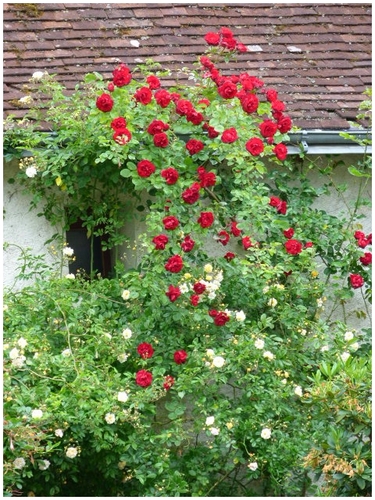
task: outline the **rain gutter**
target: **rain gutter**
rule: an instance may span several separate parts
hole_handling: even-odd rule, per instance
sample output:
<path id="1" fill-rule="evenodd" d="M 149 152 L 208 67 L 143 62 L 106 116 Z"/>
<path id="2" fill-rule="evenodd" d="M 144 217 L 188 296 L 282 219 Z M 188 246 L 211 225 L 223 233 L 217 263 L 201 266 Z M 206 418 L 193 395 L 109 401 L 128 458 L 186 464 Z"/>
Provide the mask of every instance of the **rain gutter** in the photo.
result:
<path id="1" fill-rule="evenodd" d="M 313 130 L 302 130 L 298 132 L 289 134 L 288 149 L 288 154 L 299 154 L 302 152 L 305 154 L 364 154 L 362 153 L 372 154 L 371 142 L 372 136 L 372 131 L 363 129 L 333 130 L 322 130 L 317 129 Z M 354 139 L 348 139 L 340 135 L 344 132 L 350 134 Z M 370 145 L 363 146 L 355 141 L 360 141 L 367 140 Z"/>

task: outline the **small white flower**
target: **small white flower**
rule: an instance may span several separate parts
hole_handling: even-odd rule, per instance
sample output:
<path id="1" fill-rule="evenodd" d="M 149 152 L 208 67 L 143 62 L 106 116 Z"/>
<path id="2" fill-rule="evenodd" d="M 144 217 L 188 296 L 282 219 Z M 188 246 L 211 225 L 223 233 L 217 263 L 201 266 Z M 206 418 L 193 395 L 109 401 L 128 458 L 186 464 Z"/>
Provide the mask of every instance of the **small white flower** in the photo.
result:
<path id="1" fill-rule="evenodd" d="M 350 349 L 352 349 L 354 351 L 358 350 L 359 346 L 359 343 L 358 342 L 354 342 L 350 347 Z"/>
<path id="2" fill-rule="evenodd" d="M 128 354 L 124 353 L 120 354 L 117 358 L 117 360 L 121 363 L 122 363 L 126 362 L 128 358 Z"/>
<path id="3" fill-rule="evenodd" d="M 274 354 L 269 351 L 265 351 L 263 354 L 264 357 L 270 360 L 274 359 Z"/>
<path id="4" fill-rule="evenodd" d="M 184 283 L 179 287 L 181 292 L 181 293 L 185 294 L 185 293 L 189 292 L 189 288 L 187 284 L 185 283 Z"/>
<path id="5" fill-rule="evenodd" d="M 253 462 L 248 464 L 248 468 L 252 471 L 256 471 L 258 467 L 258 466 L 257 462 Z"/>
<path id="6" fill-rule="evenodd" d="M 76 447 L 68 447 L 65 454 L 68 458 L 72 458 L 72 459 L 76 457 L 78 453 L 78 451 Z"/>
<path id="7" fill-rule="evenodd" d="M 34 178 L 37 174 L 37 170 L 34 166 L 30 166 L 26 168 L 25 172 L 26 176 L 30 178 Z"/>
<path id="8" fill-rule="evenodd" d="M 207 357 L 212 358 L 214 357 L 214 350 L 212 349 L 207 349 L 206 352 Z"/>
<path id="9" fill-rule="evenodd" d="M 121 293 L 123 294 L 121 295 L 123 300 L 128 300 L 130 297 L 130 292 L 129 290 L 125 290 Z"/>
<path id="10" fill-rule="evenodd" d="M 271 429 L 267 428 L 263 428 L 261 432 L 261 437 L 264 439 L 270 439 L 271 435 Z"/>
<path id="11" fill-rule="evenodd" d="M 118 466 L 119 470 L 123 470 L 126 466 L 126 462 L 124 461 L 120 461 L 118 464 Z"/>
<path id="12" fill-rule="evenodd" d="M 62 438 L 64 434 L 63 430 L 61 429 L 56 429 L 55 431 L 55 435 L 58 437 Z"/>
<path id="13" fill-rule="evenodd" d="M 21 348 L 25 348 L 27 344 L 27 340 L 22 337 L 17 341 L 17 343 Z"/>
<path id="14" fill-rule="evenodd" d="M 349 341 L 353 339 L 354 337 L 353 333 L 351 331 L 347 331 L 344 335 L 344 339 L 345 341 Z"/>
<path id="15" fill-rule="evenodd" d="M 13 348 L 9 353 L 10 360 L 11 359 L 13 360 L 19 357 L 20 353 L 18 349 L 17 348 Z"/>
<path id="16" fill-rule="evenodd" d="M 8 305 L 7 304 L 3 304 L 3 311 L 7 311 L 8 309 Z"/>
<path id="17" fill-rule="evenodd" d="M 20 97 L 19 102 L 22 104 L 31 104 L 33 102 L 33 98 L 30 96 L 25 96 L 21 98 Z"/>
<path id="18" fill-rule="evenodd" d="M 294 390 L 294 393 L 298 396 L 302 397 L 303 394 L 302 389 L 300 386 L 296 386 Z"/>
<path id="19" fill-rule="evenodd" d="M 323 303 L 324 305 L 323 299 L 319 298 L 321 299 L 317 299 L 316 301 L 317 303 L 317 307 L 322 308 L 323 308 Z"/>
<path id="20" fill-rule="evenodd" d="M 43 78 L 43 77 L 46 73 L 47 72 L 37 71 L 32 74 L 32 78 L 37 80 Z"/>
<path id="21" fill-rule="evenodd" d="M 126 340 L 129 340 L 132 336 L 132 330 L 129 328 L 127 328 L 123 330 L 122 335 Z"/>
<path id="22" fill-rule="evenodd" d="M 67 348 L 68 349 L 63 350 L 61 354 L 63 355 L 61 356 L 67 357 L 71 356 L 72 352 L 71 353 L 71 349 Z"/>
<path id="23" fill-rule="evenodd" d="M 266 286 L 263 288 L 263 292 L 264 294 L 268 293 L 268 292 L 270 288 L 269 286 Z"/>
<path id="24" fill-rule="evenodd" d="M 321 352 L 324 352 L 329 350 L 329 346 L 327 345 L 321 347 Z"/>
<path id="25" fill-rule="evenodd" d="M 115 423 L 116 418 L 114 414 L 112 413 L 108 413 L 105 415 L 105 419 L 108 424 L 112 424 Z"/>
<path id="26" fill-rule="evenodd" d="M 137 40 L 130 40 L 130 45 L 134 46 L 132 47 L 137 47 L 137 49 L 140 45 L 140 42 Z"/>
<path id="27" fill-rule="evenodd" d="M 23 469 L 21 468 L 25 467 L 26 463 L 25 459 L 21 457 L 14 459 L 13 464 L 15 469 Z"/>
<path id="28" fill-rule="evenodd" d="M 38 419 L 42 418 L 43 414 L 43 411 L 39 409 L 34 409 L 31 414 L 32 418 L 37 419 Z"/>
<path id="29" fill-rule="evenodd" d="M 74 280 L 75 278 L 75 277 L 74 273 L 69 273 L 65 276 L 67 279 L 71 279 Z"/>
<path id="30" fill-rule="evenodd" d="M 214 416 L 210 416 L 206 418 L 206 424 L 207 426 L 211 426 L 213 425 L 215 420 Z"/>
<path id="31" fill-rule="evenodd" d="M 213 266 L 210 264 L 206 264 L 204 267 L 204 272 L 207 273 L 212 273 L 213 269 Z"/>
<path id="32" fill-rule="evenodd" d="M 112 335 L 108 332 L 106 332 L 105 331 L 104 336 L 110 340 L 112 339 Z"/>
<path id="33" fill-rule="evenodd" d="M 268 302 L 268 305 L 273 308 L 277 305 L 278 302 L 277 301 L 275 298 L 271 298 Z"/>
<path id="34" fill-rule="evenodd" d="M 63 250 L 63 254 L 68 257 L 69 257 L 73 256 L 74 252 L 74 250 L 70 247 L 64 247 Z"/>
<path id="35" fill-rule="evenodd" d="M 33 357 L 34 359 L 38 359 L 40 357 L 40 353 L 39 352 L 35 352 Z"/>
<path id="36" fill-rule="evenodd" d="M 241 310 L 236 312 L 236 316 L 235 316 L 237 321 L 240 322 L 241 322 L 245 321 L 246 317 L 245 313 Z"/>
<path id="37" fill-rule="evenodd" d="M 48 469 L 50 465 L 50 461 L 46 460 L 43 460 L 38 466 L 41 471 L 46 470 Z"/>
<path id="38" fill-rule="evenodd" d="M 225 359 L 223 357 L 219 356 L 215 356 L 213 359 L 212 363 L 214 367 L 221 368 L 225 363 Z"/>
<path id="39" fill-rule="evenodd" d="M 287 379 L 285 378 L 281 380 L 281 383 L 285 385 L 287 384 Z"/>
<path id="40" fill-rule="evenodd" d="M 208 299 L 210 300 L 214 300 L 216 298 L 216 294 L 215 291 L 211 291 L 208 295 Z"/>
<path id="41" fill-rule="evenodd" d="M 302 336 L 306 336 L 307 331 L 305 330 L 307 329 L 302 329 L 301 328 L 300 333 Z"/>
<path id="42" fill-rule="evenodd" d="M 219 434 L 220 430 L 219 428 L 211 427 L 210 430 L 211 434 L 215 436 L 217 436 Z"/>
<path id="43" fill-rule="evenodd" d="M 348 359 L 350 357 L 350 353 L 348 352 L 343 352 L 340 356 L 343 362 L 345 363 Z"/>
<path id="44" fill-rule="evenodd" d="M 119 402 L 126 402 L 128 400 L 129 396 L 127 392 L 125 391 L 119 391 L 118 394 L 117 398 Z"/>
<path id="45" fill-rule="evenodd" d="M 256 339 L 254 343 L 254 346 L 258 349 L 263 349 L 264 347 L 264 341 L 261 339 Z"/>
<path id="46" fill-rule="evenodd" d="M 12 366 L 16 368 L 22 368 L 24 364 L 25 360 L 26 362 L 26 357 L 24 356 L 20 356 L 17 358 L 12 360 Z"/>

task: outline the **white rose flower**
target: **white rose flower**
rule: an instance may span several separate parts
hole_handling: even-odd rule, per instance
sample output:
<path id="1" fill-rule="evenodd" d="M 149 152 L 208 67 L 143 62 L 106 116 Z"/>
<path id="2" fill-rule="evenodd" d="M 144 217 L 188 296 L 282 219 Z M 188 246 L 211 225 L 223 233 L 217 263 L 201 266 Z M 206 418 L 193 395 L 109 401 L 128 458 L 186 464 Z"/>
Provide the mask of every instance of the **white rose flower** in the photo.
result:
<path id="1" fill-rule="evenodd" d="M 264 294 L 268 293 L 268 292 L 270 288 L 269 286 L 266 286 L 263 288 L 263 292 Z"/>
<path id="2" fill-rule="evenodd" d="M 56 429 L 55 431 L 55 435 L 58 437 L 62 438 L 64 434 L 63 430 L 61 429 Z"/>
<path id="3" fill-rule="evenodd" d="M 20 458 L 16 458 L 13 462 L 13 465 L 15 469 L 23 469 L 21 468 L 25 467 L 26 463 L 25 459 L 21 457 L 18 457 Z"/>
<path id="4" fill-rule="evenodd" d="M 105 415 L 105 419 L 108 424 L 112 424 L 115 423 L 116 418 L 114 414 L 112 413 L 108 413 Z"/>
<path id="5" fill-rule="evenodd" d="M 71 280 L 75 279 L 75 277 L 74 273 L 68 273 L 65 277 L 68 279 L 73 279 Z"/>
<path id="6" fill-rule="evenodd" d="M 241 322 L 245 321 L 246 317 L 245 313 L 241 310 L 236 312 L 236 316 L 235 316 L 237 321 Z"/>
<path id="7" fill-rule="evenodd" d="M 212 363 L 214 367 L 221 368 L 225 363 L 225 359 L 223 357 L 219 356 L 215 356 L 213 359 Z"/>
<path id="8" fill-rule="evenodd" d="M 306 336 L 307 330 L 306 329 L 302 329 L 301 328 L 300 333 L 302 336 Z"/>
<path id="9" fill-rule="evenodd" d="M 72 459 L 76 457 L 78 453 L 78 451 L 76 447 L 68 447 L 65 454 L 66 454 L 67 457 Z"/>
<path id="10" fill-rule="evenodd" d="M 214 416 L 210 416 L 206 418 L 206 425 L 208 426 L 212 426 L 215 420 Z"/>
<path id="11" fill-rule="evenodd" d="M 354 351 L 358 350 L 359 346 L 359 343 L 358 342 L 354 342 L 350 347 L 350 349 L 352 349 Z"/>
<path id="12" fill-rule="evenodd" d="M 43 78 L 43 77 L 45 74 L 46 73 L 41 71 L 37 71 L 33 73 L 32 76 L 33 79 L 38 79 L 36 80 Z"/>
<path id="13" fill-rule="evenodd" d="M 303 394 L 302 389 L 300 386 L 296 386 L 294 390 L 294 393 L 298 396 L 302 397 Z"/>
<path id="14" fill-rule="evenodd" d="M 126 402 L 128 400 L 129 396 L 127 392 L 125 391 L 119 391 L 118 394 L 117 398 L 119 402 Z"/>
<path id="15" fill-rule="evenodd" d="M 210 430 L 211 434 L 215 436 L 217 436 L 219 434 L 220 430 L 220 429 L 213 427 L 211 427 Z"/>
<path id="16" fill-rule="evenodd" d="M 261 437 L 264 439 L 270 439 L 271 435 L 271 429 L 267 428 L 263 428 L 261 432 Z"/>
<path id="17" fill-rule="evenodd" d="M 274 354 L 269 351 L 265 351 L 263 354 L 263 358 L 264 357 L 270 360 L 274 359 Z"/>
<path id="18" fill-rule="evenodd" d="M 347 331 L 344 335 L 344 339 L 345 341 L 349 341 L 353 339 L 354 337 L 353 333 L 351 331 Z"/>
<path id="19" fill-rule="evenodd" d="M 123 290 L 122 295 L 121 295 L 123 300 L 128 300 L 130 297 L 130 291 L 128 290 Z"/>
<path id="20" fill-rule="evenodd" d="M 263 349 L 264 347 L 264 341 L 261 339 L 256 339 L 254 343 L 254 346 L 258 349 Z"/>
<path id="21" fill-rule="evenodd" d="M 25 348 L 27 344 L 27 340 L 22 337 L 17 341 L 17 343 L 21 348 Z"/>
<path id="22" fill-rule="evenodd" d="M 128 358 L 128 354 L 124 353 L 120 354 L 117 358 L 117 360 L 121 363 L 122 363 L 126 362 Z"/>
<path id="23" fill-rule="evenodd" d="M 322 345 L 321 352 L 324 352 L 329 350 L 329 346 L 327 345 L 323 346 Z"/>
<path id="24" fill-rule="evenodd" d="M 185 294 L 185 293 L 189 292 L 189 288 L 187 284 L 185 283 L 184 283 L 179 287 L 181 292 L 181 293 Z"/>
<path id="25" fill-rule="evenodd" d="M 268 305 L 273 308 L 277 305 L 278 302 L 277 301 L 275 298 L 271 298 L 268 302 Z"/>
<path id="26" fill-rule="evenodd" d="M 285 385 L 287 384 L 287 379 L 285 378 L 281 380 L 281 383 Z"/>
<path id="27" fill-rule="evenodd" d="M 214 350 L 212 349 L 207 349 L 206 352 L 207 357 L 212 358 L 214 357 Z"/>
<path id="28" fill-rule="evenodd" d="M 32 418 L 37 419 L 38 419 L 42 418 L 43 414 L 43 411 L 39 409 L 34 409 L 31 414 Z"/>
<path id="29" fill-rule="evenodd" d="M 50 465 L 50 461 L 46 460 L 43 460 L 38 466 L 41 471 L 46 470 L 48 469 Z"/>
<path id="30" fill-rule="evenodd" d="M 345 363 L 348 359 L 350 357 L 350 353 L 348 352 L 343 352 L 340 356 L 343 362 Z"/>
<path id="31" fill-rule="evenodd" d="M 74 250 L 70 247 L 64 247 L 63 250 L 63 254 L 68 257 L 69 257 L 73 256 L 74 252 Z"/>
<path id="32" fill-rule="evenodd" d="M 248 464 L 248 468 L 252 471 L 256 471 L 258 467 L 258 466 L 257 462 L 253 462 Z"/>
<path id="33" fill-rule="evenodd" d="M 26 362 L 26 357 L 24 356 L 20 356 L 17 358 L 12 360 L 12 366 L 16 368 L 22 368 L 24 364 L 25 360 Z"/>
<path id="34" fill-rule="evenodd" d="M 25 172 L 26 176 L 30 178 L 34 178 L 37 174 L 37 170 L 34 166 L 30 166 L 26 168 Z"/>
<path id="35" fill-rule="evenodd" d="M 210 264 L 206 264 L 204 267 L 204 272 L 207 273 L 212 273 L 213 269 L 212 265 Z"/>
<path id="36" fill-rule="evenodd" d="M 127 328 L 123 330 L 122 335 L 126 340 L 130 339 L 132 337 L 132 333 L 133 333 L 131 329 L 129 328 Z"/>
<path id="37" fill-rule="evenodd" d="M 63 350 L 61 354 L 62 354 L 63 357 L 67 357 L 71 356 L 72 352 L 71 353 L 71 349 L 67 348 L 68 349 Z"/>
<path id="38" fill-rule="evenodd" d="M 10 360 L 11 359 L 13 360 L 19 357 L 20 353 L 18 349 L 17 348 L 13 348 L 9 353 Z"/>

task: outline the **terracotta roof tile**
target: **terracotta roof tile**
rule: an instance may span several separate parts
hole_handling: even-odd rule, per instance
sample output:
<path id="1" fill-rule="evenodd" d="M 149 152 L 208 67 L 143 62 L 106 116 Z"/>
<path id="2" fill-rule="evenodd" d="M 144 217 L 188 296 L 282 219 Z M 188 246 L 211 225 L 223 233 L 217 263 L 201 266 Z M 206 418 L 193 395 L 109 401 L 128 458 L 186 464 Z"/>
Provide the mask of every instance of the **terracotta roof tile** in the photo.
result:
<path id="1" fill-rule="evenodd" d="M 57 3 L 15 4 L 4 4 L 3 20 L 4 90 L 4 113 L 20 116 L 25 112 L 14 104 L 23 94 L 22 88 L 35 70 L 46 70 L 57 75 L 69 90 L 89 71 L 100 71 L 108 78 L 119 59 L 133 67 L 138 59 L 153 58 L 176 73 L 181 66 L 193 64 L 206 47 L 203 37 L 207 31 L 218 31 L 222 25 L 231 28 L 239 41 L 258 50 L 238 55 L 237 62 L 231 64 L 231 71 L 248 72 L 263 79 L 267 87 L 275 87 L 286 104 L 295 124 L 303 128 L 347 128 L 356 115 L 358 106 L 363 98 L 362 93 L 371 83 L 371 3 L 335 4 L 238 4 L 108 3 Z M 174 79 L 170 77 L 162 79 L 165 85 L 173 84 Z M 131 45 L 131 39 L 141 43 L 138 48 Z"/>

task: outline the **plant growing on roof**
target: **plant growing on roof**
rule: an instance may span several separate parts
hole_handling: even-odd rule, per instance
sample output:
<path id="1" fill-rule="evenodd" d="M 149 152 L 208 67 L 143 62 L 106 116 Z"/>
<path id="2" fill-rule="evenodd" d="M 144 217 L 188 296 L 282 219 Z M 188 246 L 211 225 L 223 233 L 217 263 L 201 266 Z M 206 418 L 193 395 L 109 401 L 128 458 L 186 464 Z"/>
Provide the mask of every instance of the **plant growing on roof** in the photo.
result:
<path id="1" fill-rule="evenodd" d="M 251 74 L 225 75 L 214 58 L 244 50 L 227 27 L 218 33 L 205 36 L 210 50 L 200 58 L 194 86 L 162 89 L 162 75 L 144 66 L 139 80 L 125 63 L 115 68 L 109 83 L 99 74 L 90 74 L 72 96 L 66 96 L 56 80 L 46 74 L 34 84 L 52 99 L 44 102 L 36 92 L 31 115 L 52 124 L 57 134 L 46 135 L 31 129 L 8 129 L 7 139 L 14 148 L 32 148 L 34 161 L 19 173 L 38 197 L 47 197 L 46 216 L 55 221 L 56 183 L 70 222 L 79 216 L 93 235 L 101 224 L 109 235 L 109 247 L 121 241 L 117 230 L 123 223 L 123 199 L 146 193 L 146 232 L 140 236 L 144 255 L 138 268 L 126 271 L 118 265 L 115 279 L 39 279 L 34 286 L 6 296 L 5 337 L 6 490 L 54 495 L 141 496 L 254 494 L 255 480 L 263 480 L 260 495 L 305 493 L 307 482 L 301 458 L 310 450 L 312 436 L 322 440 L 322 429 L 333 415 L 311 404 L 313 376 L 329 355 L 341 370 L 343 358 L 364 356 L 367 348 L 366 332 L 357 333 L 357 346 L 331 341 L 342 334 L 343 325 L 326 321 L 322 316 L 326 284 L 320 280 L 316 256 L 325 257 L 351 237 L 344 268 L 347 295 L 370 285 L 370 257 L 358 249 L 371 246 L 371 235 L 355 233 L 338 218 L 310 207 L 325 189 L 313 188 L 305 175 L 288 161 L 285 141 L 292 124 L 276 92 Z M 208 240 L 216 245 L 214 256 L 205 248 Z"/>

